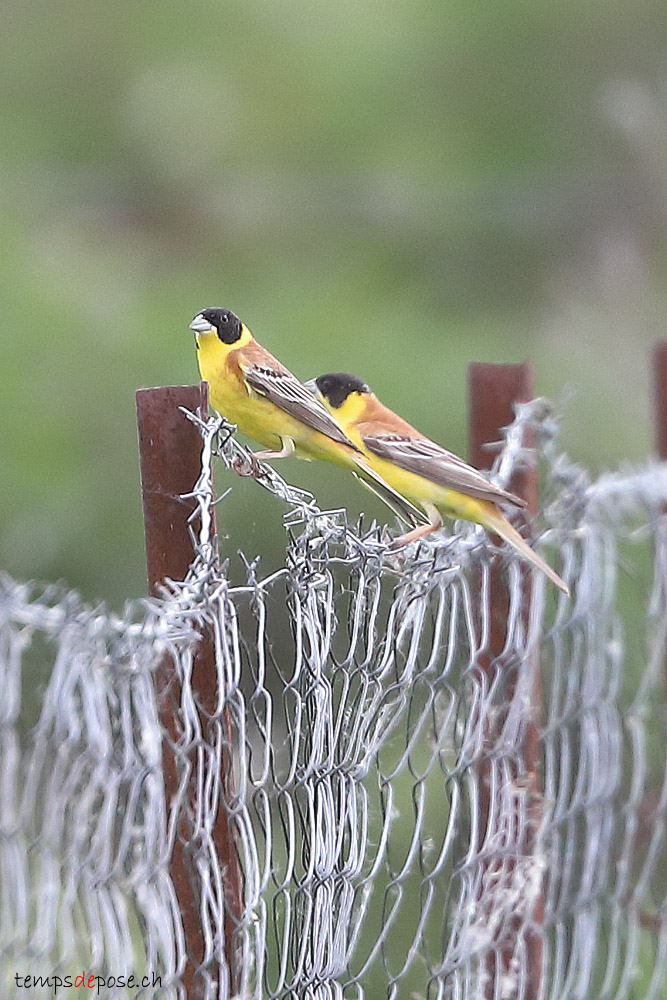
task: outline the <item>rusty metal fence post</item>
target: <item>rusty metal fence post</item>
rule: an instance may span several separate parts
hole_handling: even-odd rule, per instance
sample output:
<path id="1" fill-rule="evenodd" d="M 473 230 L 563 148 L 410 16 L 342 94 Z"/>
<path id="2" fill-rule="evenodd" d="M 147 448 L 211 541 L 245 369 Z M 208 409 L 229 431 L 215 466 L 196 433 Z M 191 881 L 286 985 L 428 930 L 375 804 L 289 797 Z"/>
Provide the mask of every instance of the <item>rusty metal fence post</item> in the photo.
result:
<path id="1" fill-rule="evenodd" d="M 184 407 L 204 417 L 208 416 L 208 385 L 204 382 L 194 386 L 178 386 L 139 390 L 136 395 L 149 591 L 157 597 L 163 579 L 184 580 L 194 555 L 188 521 L 196 502 L 180 498 L 192 491 L 201 471 L 202 439 L 196 427 L 178 408 Z M 205 944 L 199 912 L 199 899 L 189 875 L 186 832 L 185 838 L 176 837 L 171 863 L 171 875 L 181 910 L 188 956 L 182 979 L 188 998 L 196 998 L 200 992 L 196 972 L 203 957 Z M 226 907 L 225 930 L 225 951 L 232 990 L 237 979 L 233 956 L 233 932 L 241 916 L 241 873 L 227 814 L 221 806 L 213 834 L 223 875 Z M 177 765 L 170 747 L 178 737 L 179 728 L 174 696 L 178 687 L 172 662 L 168 657 L 161 666 L 156 680 L 161 722 L 169 738 L 163 741 L 163 761 L 167 798 L 170 803 L 178 791 Z M 209 637 L 203 634 L 193 669 L 193 688 L 197 693 L 201 710 L 212 715 L 218 701 L 214 649 Z M 222 764 L 227 774 L 220 775 L 223 789 L 232 770 L 228 760 Z M 226 716 L 223 720 L 228 736 L 231 728 Z"/>
<path id="2" fill-rule="evenodd" d="M 655 343 L 653 350 L 653 388 L 654 418 L 656 449 L 659 457 L 663 460 L 667 459 L 667 341 L 660 341 Z"/>
<path id="3" fill-rule="evenodd" d="M 656 449 L 658 456 L 662 461 L 667 460 L 667 341 L 658 341 L 653 345 L 652 360 L 653 402 L 653 417 Z M 645 813 L 649 815 L 655 803 L 650 803 L 645 806 Z M 665 673 L 665 685 L 667 691 L 667 657 L 665 657 L 664 667 Z M 664 587 L 667 589 L 667 580 Z"/>
<path id="4" fill-rule="evenodd" d="M 532 363 L 502 364 L 471 363 L 468 372 L 469 414 L 469 450 L 471 463 L 479 469 L 489 469 L 496 454 L 486 446 L 502 441 L 502 428 L 511 424 L 515 417 L 514 404 L 531 400 L 534 396 L 535 377 Z M 541 683 L 539 669 L 535 669 L 535 684 L 532 694 L 532 716 L 527 726 L 523 749 L 524 778 L 533 806 L 533 831 L 538 827 L 542 785 L 540 762 L 539 726 L 541 715 Z M 495 566 L 492 570 L 490 602 L 491 614 L 489 644 L 481 664 L 490 681 L 504 648 L 509 606 L 509 594 L 499 569 Z M 533 912 L 536 929 L 527 939 L 529 962 L 528 985 L 524 1000 L 536 1000 L 539 994 L 542 971 L 542 939 L 539 927 L 543 920 L 543 900 L 541 896 Z M 538 503 L 537 470 L 531 467 L 518 471 L 506 487 L 527 501 L 527 515 L 532 518 L 537 513 Z M 480 769 L 481 809 L 482 821 L 478 848 L 482 849 L 490 814 L 490 773 L 488 764 Z M 526 611 L 530 594 L 530 572 L 523 570 L 524 607 Z M 493 956 L 489 961 L 495 965 L 489 969 L 491 983 L 499 977 Z M 506 972 L 510 956 L 501 953 L 500 958 Z M 535 443 L 529 434 L 523 444 L 529 448 Z M 497 734 L 495 729 L 487 734 L 490 743 Z M 530 852 L 534 844 L 527 844 L 526 849 Z"/>

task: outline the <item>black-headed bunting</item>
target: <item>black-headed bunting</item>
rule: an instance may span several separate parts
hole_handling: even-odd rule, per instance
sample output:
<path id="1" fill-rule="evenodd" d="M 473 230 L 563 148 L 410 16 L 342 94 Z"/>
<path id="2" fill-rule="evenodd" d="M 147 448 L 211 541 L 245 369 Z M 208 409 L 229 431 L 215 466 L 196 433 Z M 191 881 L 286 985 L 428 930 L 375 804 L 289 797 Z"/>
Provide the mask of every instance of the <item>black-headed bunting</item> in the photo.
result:
<path id="1" fill-rule="evenodd" d="M 363 380 L 349 373 L 328 373 L 306 383 L 317 395 L 355 446 L 362 450 L 372 468 L 397 492 L 423 508 L 429 523 L 417 526 L 396 540 L 395 545 L 406 545 L 442 527 L 442 515 L 474 522 L 496 533 L 509 543 L 521 558 L 538 568 L 562 591 L 569 594 L 567 586 L 554 570 L 528 545 L 499 509 L 503 506 L 523 509 L 525 501 L 492 483 L 486 475 L 426 437 L 382 403 Z"/>

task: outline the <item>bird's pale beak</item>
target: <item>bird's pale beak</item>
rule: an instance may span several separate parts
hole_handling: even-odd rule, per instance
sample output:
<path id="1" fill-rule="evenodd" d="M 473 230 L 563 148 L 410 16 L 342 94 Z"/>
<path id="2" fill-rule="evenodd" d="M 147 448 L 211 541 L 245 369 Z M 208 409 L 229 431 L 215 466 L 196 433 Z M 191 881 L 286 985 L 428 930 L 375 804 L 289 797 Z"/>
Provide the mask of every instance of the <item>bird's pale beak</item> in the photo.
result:
<path id="1" fill-rule="evenodd" d="M 195 316 L 193 320 L 189 325 L 190 329 L 198 333 L 204 333 L 213 331 L 213 327 L 209 321 L 205 319 L 201 313 Z"/>
<path id="2" fill-rule="evenodd" d="M 306 388 L 316 396 L 318 392 L 318 388 L 315 377 L 303 383 L 304 387 Z"/>

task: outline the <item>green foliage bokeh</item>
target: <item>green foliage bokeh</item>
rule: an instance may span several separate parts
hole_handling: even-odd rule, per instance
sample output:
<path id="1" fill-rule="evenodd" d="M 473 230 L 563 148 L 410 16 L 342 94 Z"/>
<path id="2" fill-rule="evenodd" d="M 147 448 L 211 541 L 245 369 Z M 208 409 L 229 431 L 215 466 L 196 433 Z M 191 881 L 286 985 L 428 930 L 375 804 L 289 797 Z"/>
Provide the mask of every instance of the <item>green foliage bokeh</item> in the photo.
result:
<path id="1" fill-rule="evenodd" d="M 465 379 L 468 360 L 537 362 L 539 392 L 558 398 L 570 386 L 563 438 L 571 454 L 593 468 L 644 457 L 651 444 L 648 347 L 666 328 L 665 245 L 667 162 L 667 29 L 658 0 L 590 0 L 581 4 L 400 0 L 315 4 L 310 0 L 200 0 L 191 4 L 9 2 L 0 45 L 0 239 L 1 243 L 3 496 L 0 511 L 0 565 L 20 578 L 65 579 L 90 599 L 107 599 L 114 607 L 146 591 L 134 408 L 136 387 L 195 381 L 196 363 L 188 321 L 203 306 L 228 305 L 300 377 L 341 369 L 361 373 L 388 403 L 450 448 L 465 453 Z M 219 511 L 226 548 L 278 559 L 283 541 L 280 507 L 249 482 L 230 478 L 235 490 Z M 381 509 L 339 471 L 292 463 L 282 471 L 328 504 L 381 516 Z"/>

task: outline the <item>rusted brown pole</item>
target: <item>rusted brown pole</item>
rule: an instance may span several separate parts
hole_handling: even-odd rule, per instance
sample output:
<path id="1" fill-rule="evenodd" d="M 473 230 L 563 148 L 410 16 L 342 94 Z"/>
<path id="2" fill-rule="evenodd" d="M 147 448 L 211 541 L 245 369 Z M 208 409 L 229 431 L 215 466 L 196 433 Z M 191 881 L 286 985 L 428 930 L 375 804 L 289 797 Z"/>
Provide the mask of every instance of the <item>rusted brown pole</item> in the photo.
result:
<path id="1" fill-rule="evenodd" d="M 667 459 L 667 341 L 659 341 L 653 347 L 654 414 L 656 447 L 658 455 L 663 460 Z"/>
<path id="2" fill-rule="evenodd" d="M 535 377 L 532 362 L 525 362 L 520 364 L 501 364 L 471 363 L 469 367 L 469 437 L 470 461 L 477 468 L 489 470 L 498 452 L 485 447 L 502 441 L 502 428 L 512 423 L 515 417 L 514 404 L 531 400 L 535 394 Z M 533 468 L 524 468 L 513 477 L 509 489 L 521 496 L 528 502 L 528 509 L 531 516 L 536 515 L 538 504 L 537 474 Z"/>
<path id="3" fill-rule="evenodd" d="M 659 341 L 654 344 L 652 361 L 653 387 L 653 399 L 656 449 L 658 456 L 661 460 L 667 460 L 667 341 Z M 665 688 L 667 692 L 667 656 L 664 663 Z"/>
<path id="4" fill-rule="evenodd" d="M 193 500 L 181 500 L 182 496 L 191 492 L 199 476 L 201 467 L 202 439 L 196 427 L 178 408 L 184 407 L 205 417 L 208 413 L 208 385 L 204 382 L 194 386 L 175 386 L 139 390 L 136 396 L 149 592 L 156 597 L 165 578 L 183 581 L 194 556 L 187 520 L 197 504 Z M 180 905 L 189 960 L 182 981 L 188 997 L 193 1000 L 203 992 L 203 984 L 197 982 L 196 972 L 204 953 L 204 940 L 199 914 L 199 901 L 189 856 L 194 847 L 189 842 L 187 826 L 180 822 L 171 862 L 171 876 Z M 240 869 L 225 808 L 220 808 L 213 834 L 224 879 L 226 910 L 225 930 L 226 956 L 232 986 L 238 980 L 233 959 L 233 933 L 241 914 Z M 172 802 L 177 792 L 179 775 L 172 749 L 180 732 L 177 708 L 178 686 L 172 661 L 168 657 L 162 664 L 156 679 L 161 721 L 167 736 L 163 742 L 163 764 L 168 802 Z M 193 688 L 197 693 L 204 729 L 217 704 L 217 676 L 213 646 L 209 637 L 203 634 L 193 671 Z M 227 754 L 220 779 L 225 793 L 229 795 L 228 781 L 231 769 Z M 227 740 L 230 734 L 229 719 L 226 713 L 223 720 Z"/>
<path id="5" fill-rule="evenodd" d="M 514 421 L 514 404 L 534 398 L 535 377 L 532 363 L 498 364 L 473 363 L 469 367 L 469 446 L 471 463 L 481 469 L 489 469 L 498 452 L 484 446 L 502 441 L 502 429 Z M 540 674 L 536 669 L 532 703 L 532 716 L 528 723 L 522 751 L 524 774 L 515 776 L 525 783 L 535 830 L 538 826 L 541 788 L 539 731 L 541 691 Z M 504 648 L 509 607 L 509 594 L 499 568 L 495 566 L 492 570 L 490 598 L 490 628 L 489 645 L 481 661 L 482 669 L 491 675 Z M 532 919 L 538 930 L 527 938 L 528 962 L 528 985 L 525 994 L 526 1000 L 537 1000 L 540 988 L 543 946 L 539 926 L 543 919 L 543 901 L 541 896 L 532 912 Z M 532 467 L 516 472 L 507 488 L 527 500 L 527 514 L 532 517 L 537 513 L 538 501 L 537 471 Z M 479 847 L 483 844 L 490 813 L 490 767 L 487 762 L 480 768 L 481 812 L 482 820 Z M 509 971 L 510 950 L 499 957 L 505 968 L 497 970 L 495 958 L 491 958 L 489 996 L 493 996 L 493 981 Z M 526 610 L 530 593 L 530 573 L 524 570 L 523 581 Z M 498 734 L 497 722 L 488 724 L 488 742 L 489 748 Z M 524 445 L 531 447 L 535 441 L 528 435 Z M 530 854 L 535 844 L 525 844 L 525 852 Z M 508 698 L 512 696 L 513 684 L 506 692 Z"/>

